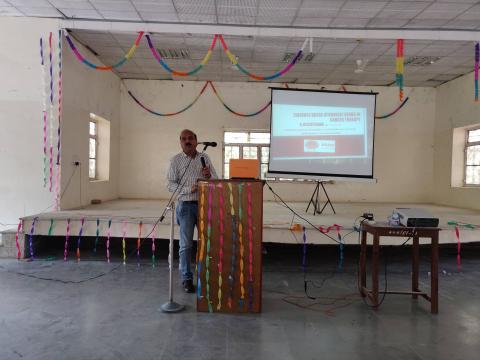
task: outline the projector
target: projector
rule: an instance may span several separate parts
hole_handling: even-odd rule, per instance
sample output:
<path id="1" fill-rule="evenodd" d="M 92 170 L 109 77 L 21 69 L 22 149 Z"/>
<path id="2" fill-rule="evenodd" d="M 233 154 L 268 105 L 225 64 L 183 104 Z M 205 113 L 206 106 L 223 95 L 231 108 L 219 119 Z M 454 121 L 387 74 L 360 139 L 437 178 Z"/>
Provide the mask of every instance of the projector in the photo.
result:
<path id="1" fill-rule="evenodd" d="M 432 214 L 425 210 L 417 208 L 395 208 L 393 211 L 393 215 L 397 214 L 401 225 L 409 227 L 438 227 L 439 219 L 434 217 Z"/>

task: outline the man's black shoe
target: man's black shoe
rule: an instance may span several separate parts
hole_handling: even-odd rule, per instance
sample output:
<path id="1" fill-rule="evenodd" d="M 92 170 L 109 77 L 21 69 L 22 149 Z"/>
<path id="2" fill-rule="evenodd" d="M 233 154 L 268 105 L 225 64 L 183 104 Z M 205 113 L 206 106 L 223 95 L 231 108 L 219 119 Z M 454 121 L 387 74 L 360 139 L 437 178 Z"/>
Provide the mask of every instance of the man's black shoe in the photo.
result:
<path id="1" fill-rule="evenodd" d="M 187 293 L 193 293 L 195 292 L 195 288 L 192 280 L 184 280 L 182 284 L 183 284 L 184 290 Z"/>

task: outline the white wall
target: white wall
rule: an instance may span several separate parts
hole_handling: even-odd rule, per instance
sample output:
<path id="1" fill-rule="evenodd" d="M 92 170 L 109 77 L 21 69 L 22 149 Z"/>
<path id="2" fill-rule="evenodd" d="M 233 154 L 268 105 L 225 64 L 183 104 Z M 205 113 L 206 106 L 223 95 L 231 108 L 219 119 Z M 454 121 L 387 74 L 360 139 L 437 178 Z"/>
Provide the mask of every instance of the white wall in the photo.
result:
<path id="1" fill-rule="evenodd" d="M 164 112 L 175 112 L 193 100 L 203 86 L 204 82 L 126 80 L 121 88 L 120 171 L 119 194 L 121 198 L 167 198 L 165 175 L 171 156 L 180 151 L 178 136 L 182 128 L 190 128 L 197 132 L 200 141 L 205 140 L 222 142 L 224 129 L 268 129 L 270 120 L 269 110 L 256 117 L 248 118 L 238 117 L 226 111 L 210 89 L 187 111 L 177 116 L 169 117 L 160 117 L 150 114 L 138 106 L 127 93 L 127 88 L 142 102 L 153 110 Z M 374 176 L 379 179 L 377 184 L 350 182 L 337 182 L 329 187 L 328 191 L 334 201 L 409 202 L 431 202 L 433 177 L 433 140 L 435 112 L 435 88 L 405 89 L 410 98 L 406 106 L 394 116 L 385 120 L 376 120 Z M 271 99 L 268 87 L 276 84 L 250 83 L 216 83 L 215 85 L 226 103 L 238 112 L 254 112 Z M 380 93 L 377 99 L 377 114 L 381 115 L 393 111 L 398 105 L 398 90 L 394 87 L 347 87 L 353 91 L 375 91 Z M 287 200 L 308 201 L 313 191 L 313 185 L 295 184 L 274 184 L 274 188 Z M 208 151 L 218 172 L 221 173 L 222 159 L 221 146 Z M 320 89 L 316 86 L 296 84 L 292 87 Z M 272 199 L 270 192 L 265 191 L 265 199 Z M 338 90 L 338 86 L 330 86 L 326 88 Z"/>
<path id="2" fill-rule="evenodd" d="M 19 217 L 39 212 L 54 204 L 53 194 L 43 187 L 43 133 L 41 71 L 39 51 L 39 37 L 46 37 L 50 31 L 54 32 L 58 31 L 58 21 L 50 19 L 13 18 L 1 17 L 0 24 L 0 121 L 1 126 L 0 137 L 0 162 L 1 166 L 0 187 L 0 222 L 4 224 L 17 224 Z M 15 227 L 9 225 L 5 226 L 0 224 L 0 230 Z"/>
<path id="3" fill-rule="evenodd" d="M 92 199 L 110 200 L 118 197 L 119 133 L 120 87 L 120 79 L 110 71 L 101 71 L 92 69 L 79 62 L 69 48 L 68 43 L 64 40 L 63 63 L 63 116 L 62 141 L 64 145 L 62 151 L 62 189 L 66 189 L 61 202 L 61 209 L 68 209 L 77 208 L 89 204 Z M 90 112 L 110 121 L 110 163 L 109 180 L 90 181 L 88 175 L 89 116 Z M 78 49 L 90 62 L 103 65 L 87 49 L 75 42 Z M 80 175 L 80 168 L 76 169 L 68 187 L 66 188 L 68 180 L 75 169 L 73 161 L 81 161 L 81 179 Z"/>
<path id="4" fill-rule="evenodd" d="M 474 75 L 473 72 L 437 88 L 436 118 L 435 125 L 435 154 L 434 161 L 435 165 L 434 180 L 434 198 L 436 203 L 458 207 L 462 207 L 474 209 L 480 209 L 480 188 L 456 187 L 451 187 L 452 171 L 452 161 L 453 129 L 466 126 L 480 123 L 480 103 L 474 103 Z M 459 171 L 458 168 L 454 171 Z"/>

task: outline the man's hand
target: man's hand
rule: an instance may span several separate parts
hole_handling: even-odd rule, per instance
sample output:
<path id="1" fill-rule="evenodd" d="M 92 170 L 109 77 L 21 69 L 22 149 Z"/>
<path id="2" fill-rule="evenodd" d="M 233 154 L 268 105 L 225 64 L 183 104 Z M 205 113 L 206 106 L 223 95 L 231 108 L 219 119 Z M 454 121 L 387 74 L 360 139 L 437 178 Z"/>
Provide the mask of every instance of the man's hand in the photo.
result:
<path id="1" fill-rule="evenodd" d="M 205 166 L 207 167 L 202 168 L 202 172 L 203 176 L 205 179 L 209 179 L 211 178 L 211 174 L 209 166 Z"/>
<path id="2" fill-rule="evenodd" d="M 192 193 L 195 193 L 197 190 L 198 189 L 197 184 L 193 184 L 195 185 L 192 185 L 191 190 Z"/>

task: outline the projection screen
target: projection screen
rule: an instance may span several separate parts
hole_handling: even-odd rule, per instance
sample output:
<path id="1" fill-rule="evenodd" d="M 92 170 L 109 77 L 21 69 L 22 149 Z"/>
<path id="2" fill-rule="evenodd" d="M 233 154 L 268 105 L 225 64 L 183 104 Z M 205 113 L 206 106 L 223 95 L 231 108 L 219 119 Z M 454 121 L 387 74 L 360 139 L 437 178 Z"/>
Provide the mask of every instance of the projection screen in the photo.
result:
<path id="1" fill-rule="evenodd" d="M 273 177 L 303 178 L 310 179 L 328 179 L 341 178 L 373 179 L 374 139 L 376 93 L 328 91 L 321 91 L 297 89 L 271 88 L 271 97 L 272 103 L 270 131 L 271 140 L 268 170 L 268 176 Z"/>

